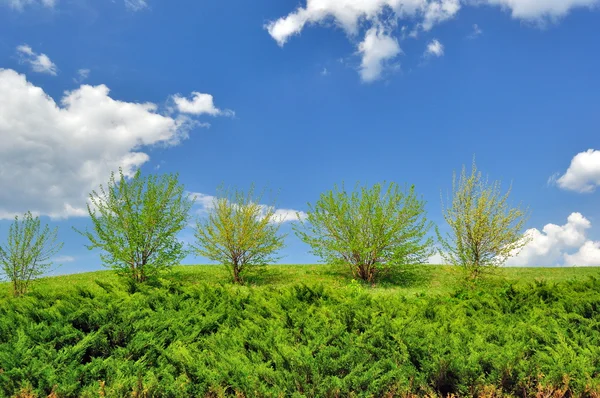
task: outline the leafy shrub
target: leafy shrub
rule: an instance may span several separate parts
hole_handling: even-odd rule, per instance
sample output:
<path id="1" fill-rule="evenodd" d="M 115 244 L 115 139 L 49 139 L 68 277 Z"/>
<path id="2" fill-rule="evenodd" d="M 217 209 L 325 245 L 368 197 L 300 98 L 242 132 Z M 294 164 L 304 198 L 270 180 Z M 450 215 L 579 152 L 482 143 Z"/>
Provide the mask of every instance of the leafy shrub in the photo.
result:
<path id="1" fill-rule="evenodd" d="M 334 290 L 318 285 L 297 285 L 282 289 L 258 289 L 235 285 L 215 286 L 210 285 L 145 287 L 130 295 L 122 288 L 101 282 L 96 288 L 66 289 L 58 293 L 32 294 L 0 301 L 0 396 L 53 396 L 57 397 L 138 396 L 185 397 L 193 396 L 312 397 L 356 396 L 369 397 L 413 395 L 500 396 L 591 396 L 600 392 L 600 280 L 591 279 L 587 282 L 535 283 L 522 288 L 507 284 L 461 290 L 446 296 L 402 297 L 351 286 Z"/>

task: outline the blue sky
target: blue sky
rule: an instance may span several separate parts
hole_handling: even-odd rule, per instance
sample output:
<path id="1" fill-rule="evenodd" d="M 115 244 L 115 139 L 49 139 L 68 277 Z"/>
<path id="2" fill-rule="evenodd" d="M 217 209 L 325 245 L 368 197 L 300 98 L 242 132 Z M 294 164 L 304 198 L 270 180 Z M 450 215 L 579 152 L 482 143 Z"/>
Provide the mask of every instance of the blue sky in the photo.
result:
<path id="1" fill-rule="evenodd" d="M 252 183 L 273 190 L 281 209 L 302 211 L 333 185 L 389 181 L 414 185 L 427 201 L 428 218 L 444 228 L 439 195 L 451 189 L 452 172 L 476 157 L 479 168 L 491 178 L 513 184 L 512 201 L 531 208 L 527 227 L 534 240 L 511 265 L 600 265 L 600 150 L 600 44 L 600 2 L 596 0 L 393 0 L 178 2 L 151 0 L 75 1 L 63 0 L 0 0 L 0 241 L 4 241 L 12 217 L 30 209 L 42 215 L 46 221 L 59 227 L 64 244 L 61 273 L 101 269 L 98 253 L 85 250 L 85 241 L 70 228 L 90 225 L 82 210 L 90 188 L 106 182 L 109 172 L 119 166 L 151 173 L 178 172 L 188 191 L 213 196 L 221 183 L 246 189 Z M 282 263 L 316 262 L 305 246 L 290 234 Z M 192 230 L 182 233 L 182 239 L 192 239 Z M 190 256 L 185 263 L 206 262 Z M 290 222 L 282 230 L 291 232 Z"/>

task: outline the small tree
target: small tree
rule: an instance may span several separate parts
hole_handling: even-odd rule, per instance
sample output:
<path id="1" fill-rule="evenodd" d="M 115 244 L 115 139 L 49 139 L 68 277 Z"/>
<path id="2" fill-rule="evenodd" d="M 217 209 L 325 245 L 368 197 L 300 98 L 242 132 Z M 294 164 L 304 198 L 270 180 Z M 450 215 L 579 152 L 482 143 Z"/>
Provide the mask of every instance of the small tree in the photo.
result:
<path id="1" fill-rule="evenodd" d="M 300 239 L 311 246 L 313 253 L 329 263 L 349 266 L 354 276 L 368 282 L 373 282 L 377 275 L 390 270 L 424 263 L 431 254 L 432 239 L 425 237 L 431 225 L 425 217 L 425 202 L 418 198 L 412 186 L 407 192 L 401 192 L 397 184 L 391 182 L 386 190 L 382 184 L 375 184 L 372 188 L 363 187 L 349 194 L 344 189 L 338 190 L 337 185 L 332 191 L 322 194 L 314 207 L 309 204 L 308 218 L 295 227 L 296 233 Z"/>
<path id="2" fill-rule="evenodd" d="M 459 180 L 453 175 L 453 196 L 450 206 L 445 208 L 442 200 L 442 209 L 444 217 L 450 228 L 445 239 L 436 228 L 436 232 L 442 248 L 440 253 L 444 260 L 450 264 L 463 267 L 471 279 L 476 279 L 485 271 L 502 265 L 508 258 L 517 254 L 528 242 L 528 238 L 523 235 L 521 231 L 526 220 L 526 213 L 518 208 L 509 207 L 508 200 L 510 189 L 502 196 L 500 189 L 500 182 L 496 181 L 490 184 L 487 180 L 483 180 L 473 160 L 471 174 L 467 175 L 464 165 Z"/>
<path id="3" fill-rule="evenodd" d="M 48 224 L 42 228 L 40 219 L 27 212 L 20 221 L 17 216 L 9 228 L 7 245 L 0 248 L 0 262 L 3 271 L 12 284 L 14 296 L 19 296 L 27 292 L 31 280 L 43 274 L 53 265 L 51 258 L 61 250 L 63 243 L 57 242 L 57 228 L 50 230 Z"/>
<path id="4" fill-rule="evenodd" d="M 231 272 L 234 283 L 243 283 L 243 275 L 250 268 L 266 265 L 277 260 L 274 254 L 284 246 L 284 235 L 277 235 L 282 222 L 277 217 L 274 206 L 260 205 L 260 196 L 255 198 L 253 188 L 246 194 L 238 190 L 229 191 L 220 188 L 218 196 L 214 198 L 207 218 L 197 221 L 195 234 L 196 243 L 193 247 L 197 253 L 209 259 L 224 264 Z"/>
<path id="5" fill-rule="evenodd" d="M 142 282 L 179 263 L 187 255 L 183 244 L 176 239 L 177 234 L 186 227 L 189 217 L 189 211 L 193 203 L 185 192 L 183 185 L 179 184 L 177 175 L 169 175 L 142 177 L 139 169 L 129 181 L 124 176 L 122 170 L 119 170 L 119 181 L 112 172 L 107 188 L 100 186 L 99 191 L 91 192 L 88 211 L 93 223 L 94 234 L 89 231 L 79 232 L 88 238 L 91 243 L 87 249 L 101 248 L 104 252 L 100 257 L 106 265 L 135 282 Z"/>

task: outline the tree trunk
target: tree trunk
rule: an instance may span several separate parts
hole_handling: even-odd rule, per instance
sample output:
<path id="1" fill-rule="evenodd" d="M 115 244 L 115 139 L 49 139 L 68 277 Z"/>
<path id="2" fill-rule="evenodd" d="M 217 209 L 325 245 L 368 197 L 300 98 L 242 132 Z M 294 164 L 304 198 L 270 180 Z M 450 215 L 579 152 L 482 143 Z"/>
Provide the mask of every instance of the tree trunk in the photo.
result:
<path id="1" fill-rule="evenodd" d="M 374 276 L 374 271 L 372 266 L 361 264 L 358 268 L 358 274 L 359 278 L 366 282 L 371 283 L 373 282 Z"/>
<path id="2" fill-rule="evenodd" d="M 242 284 L 242 280 L 240 274 L 240 269 L 238 265 L 234 263 L 233 267 L 233 271 L 234 283 L 238 284 Z"/>

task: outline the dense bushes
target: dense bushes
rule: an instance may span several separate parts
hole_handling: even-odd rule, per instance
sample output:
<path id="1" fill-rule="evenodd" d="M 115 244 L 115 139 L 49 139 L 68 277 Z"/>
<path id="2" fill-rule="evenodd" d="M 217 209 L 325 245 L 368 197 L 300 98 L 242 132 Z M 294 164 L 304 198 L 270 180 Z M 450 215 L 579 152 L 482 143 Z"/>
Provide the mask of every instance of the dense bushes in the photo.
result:
<path id="1" fill-rule="evenodd" d="M 356 286 L 334 291 L 320 286 L 297 285 L 283 289 L 201 285 L 189 288 L 170 282 L 160 287 L 140 286 L 141 291 L 129 295 L 123 288 L 99 282 L 97 289 L 79 289 L 54 294 L 34 292 L 21 298 L 0 301 L 0 396 L 10 396 L 19 392 L 62 397 L 89 396 L 157 396 L 178 397 L 201 396 L 376 396 L 413 394 L 457 394 L 461 396 L 493 396 L 494 392 L 522 396 L 544 391 L 585 396 L 600 391 L 600 281 L 592 279 L 587 282 L 552 284 L 538 283 L 522 288 L 506 285 L 459 291 L 449 296 L 422 296 L 411 298 L 385 293 L 376 294 Z"/>

